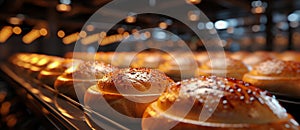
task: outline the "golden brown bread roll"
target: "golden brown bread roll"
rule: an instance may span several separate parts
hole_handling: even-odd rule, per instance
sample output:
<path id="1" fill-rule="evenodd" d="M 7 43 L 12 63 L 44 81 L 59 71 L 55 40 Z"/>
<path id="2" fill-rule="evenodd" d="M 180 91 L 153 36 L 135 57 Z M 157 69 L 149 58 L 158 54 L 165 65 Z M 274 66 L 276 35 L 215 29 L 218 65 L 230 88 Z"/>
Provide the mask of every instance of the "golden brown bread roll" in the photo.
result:
<path id="1" fill-rule="evenodd" d="M 104 63 L 111 64 L 112 60 L 113 57 L 116 52 L 98 52 L 95 56 L 95 60 L 97 61 L 104 62 Z"/>
<path id="2" fill-rule="evenodd" d="M 200 65 L 202 64 L 208 60 L 209 60 L 209 57 L 207 52 L 197 52 L 199 53 L 194 53 L 195 57 L 196 62 L 197 60 L 198 66 L 202 66 Z"/>
<path id="3" fill-rule="evenodd" d="M 286 61 L 291 61 L 300 62 L 300 53 L 295 51 L 287 51 L 282 53 L 277 57 L 280 59 Z"/>
<path id="4" fill-rule="evenodd" d="M 185 79 L 193 77 L 195 74 L 196 69 L 197 71 L 197 65 L 198 67 L 197 61 L 193 60 L 195 59 L 194 55 L 189 54 L 173 53 L 170 55 L 165 57 L 166 60 L 161 64 L 159 65 L 158 70 L 162 71 L 163 72 L 167 75 L 171 77 L 172 79 L 176 81 L 180 81 L 181 79 Z"/>
<path id="5" fill-rule="evenodd" d="M 236 60 L 241 60 L 248 56 L 249 54 L 250 56 L 250 53 L 246 51 L 237 51 L 239 52 L 235 52 L 230 55 L 230 57 Z"/>
<path id="6" fill-rule="evenodd" d="M 105 63 L 94 61 L 87 61 L 73 66 L 69 68 L 61 75 L 57 78 L 54 84 L 54 87 L 57 91 L 67 95 L 74 99 L 79 99 L 79 101 L 81 101 L 87 88 L 95 84 L 97 84 L 98 79 L 102 78 L 105 74 L 113 71 L 117 70 L 117 68 Z"/>
<path id="7" fill-rule="evenodd" d="M 139 118 L 141 118 L 144 111 L 147 106 L 159 97 L 161 93 L 165 91 L 165 90 L 173 81 L 163 73 L 159 71 L 145 68 L 126 68 L 106 74 L 103 78 L 98 81 L 97 87 L 93 86 L 89 88 L 85 95 L 84 103 L 87 107 L 116 121 L 122 123 L 137 123 L 140 128 L 140 122 Z M 102 102 L 107 102 L 108 104 L 106 105 Z M 131 118 L 136 118 L 136 120 Z"/>
<path id="8" fill-rule="evenodd" d="M 259 64 L 255 66 L 253 70 L 248 73 L 244 75 L 243 80 L 261 88 L 274 92 L 276 92 L 292 96 L 300 97 L 300 63 L 296 62 L 289 61 L 285 61 L 273 59 L 274 60 L 268 60 Z"/>
<path id="9" fill-rule="evenodd" d="M 72 59 L 65 59 L 61 60 L 58 60 L 51 63 L 44 69 L 39 73 L 38 78 L 39 80 L 48 85 L 52 87 L 53 87 L 54 83 L 58 76 L 59 76 L 64 73 L 65 70 L 69 68 L 73 65 L 79 64 L 79 63 L 83 61 Z"/>
<path id="10" fill-rule="evenodd" d="M 240 80 L 236 80 L 232 78 L 210 77 L 201 76 L 201 77 L 182 81 L 171 86 L 166 93 L 165 93 L 155 102 L 150 105 L 146 110 L 143 116 L 142 127 L 145 130 L 160 129 L 194 129 L 217 130 L 250 130 L 248 129 L 263 130 L 269 129 L 278 130 L 286 130 L 291 129 L 295 130 L 299 129 L 298 123 L 288 114 L 284 108 L 280 106 L 277 100 L 266 92 Z"/>
<path id="11" fill-rule="evenodd" d="M 274 56 L 267 52 L 261 51 L 258 52 L 256 52 L 251 54 L 247 56 L 243 59 L 242 58 L 242 62 L 246 64 L 250 70 L 257 64 L 264 61 L 276 58 Z"/>
<path id="12" fill-rule="evenodd" d="M 244 63 L 238 60 L 235 60 L 231 58 L 227 57 L 224 59 L 216 59 L 214 60 L 218 61 L 213 64 L 212 65 L 212 61 L 209 60 L 202 64 L 198 69 L 196 76 L 207 76 L 211 75 L 222 76 L 231 77 L 239 79 L 242 79 L 244 74 L 248 72 L 248 69 Z"/>
<path id="13" fill-rule="evenodd" d="M 131 66 L 131 67 L 136 68 L 154 68 L 152 69 L 158 68 L 159 64 L 162 62 L 163 62 L 162 54 L 157 52 L 143 52 L 138 54 L 137 53 L 136 59 L 132 61 Z"/>
<path id="14" fill-rule="evenodd" d="M 26 71 L 25 66 L 29 66 L 31 65 L 28 63 L 30 58 L 30 54 L 28 53 L 18 53 L 10 57 L 10 60 L 9 58 L 10 63 L 19 69 L 25 71 L 25 69 Z M 30 67 L 26 67 L 28 68 Z"/>
<path id="15" fill-rule="evenodd" d="M 115 52 L 117 53 L 113 53 L 111 61 L 111 64 L 118 67 L 122 68 L 126 68 L 130 67 L 132 61 L 133 62 L 135 59 L 136 53 L 132 52 Z"/>
<path id="16" fill-rule="evenodd" d="M 55 61 L 59 61 L 63 59 L 62 58 L 53 56 L 42 55 L 38 54 L 32 54 L 30 58 L 30 66 L 28 66 L 28 71 L 31 76 L 35 78 L 37 78 L 37 77 L 41 70 L 42 70 L 49 64 Z"/>

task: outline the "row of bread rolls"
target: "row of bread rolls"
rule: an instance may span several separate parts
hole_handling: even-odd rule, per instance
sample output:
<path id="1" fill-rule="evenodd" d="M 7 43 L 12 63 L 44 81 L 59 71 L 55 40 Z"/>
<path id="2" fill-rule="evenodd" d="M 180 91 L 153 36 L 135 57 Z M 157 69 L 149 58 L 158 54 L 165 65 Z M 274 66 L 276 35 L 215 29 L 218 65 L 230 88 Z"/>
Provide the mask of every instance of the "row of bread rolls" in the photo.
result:
<path id="1" fill-rule="evenodd" d="M 100 52 L 95 54 L 81 53 L 72 53 L 74 58 L 94 60 L 111 64 L 120 67 L 129 67 L 138 68 L 143 67 L 157 69 L 163 72 L 174 80 L 179 81 L 183 79 L 200 76 L 207 76 L 211 75 L 231 77 L 242 80 L 243 79 L 260 87 L 275 92 L 293 96 L 300 97 L 300 84 L 297 83 L 300 81 L 299 72 L 299 68 L 300 52 L 288 51 L 280 53 L 261 51 L 251 53 L 247 52 L 241 51 L 232 53 L 228 52 L 222 53 L 219 52 L 215 53 L 213 52 L 209 54 L 206 52 L 185 53 L 175 52 L 168 53 L 158 52 L 143 52 L 139 53 L 127 52 L 119 52 L 115 53 L 111 52 Z M 268 69 L 274 69 L 274 74 L 255 73 L 262 68 Z M 275 62 L 279 62 L 282 64 L 275 64 Z M 279 87 L 283 85 L 290 87 Z M 282 67 L 283 67 L 285 71 L 281 71 Z M 275 78 L 277 82 L 272 82 Z M 264 67 L 269 66 L 271 67 Z"/>
<path id="2" fill-rule="evenodd" d="M 266 92 L 240 80 L 229 78 L 197 76 L 198 77 L 181 81 L 176 83 L 163 73 L 155 69 L 139 68 L 127 68 L 119 69 L 103 62 L 93 61 L 81 61 L 77 64 L 73 65 L 67 69 L 56 79 L 54 86 L 58 91 L 69 95 L 74 98 L 84 98 L 84 103 L 87 107 L 108 117 L 116 121 L 127 124 L 140 124 L 142 119 L 142 129 L 167 129 L 169 128 L 176 129 L 240 129 L 299 129 L 298 123 L 281 107 L 276 99 Z M 25 66 L 36 66 L 32 60 L 36 60 L 37 54 L 20 54 L 11 59 L 13 64 L 31 73 L 31 69 Z M 206 120 L 200 120 L 201 110 L 207 110 L 203 113 L 212 113 Z M 37 62 L 46 57 L 55 64 L 57 57 L 47 56 L 41 56 Z M 297 63 L 293 63 L 293 69 L 298 73 Z M 16 58 L 24 55 L 34 55 L 26 58 Z M 54 68 L 49 66 L 53 63 L 49 63 L 42 68 Z M 191 106 L 191 109 L 184 110 L 183 106 Z M 175 122 L 173 126 L 166 125 Z M 108 105 L 101 104 L 105 101 Z M 158 100 L 150 100 L 158 97 Z M 144 99 L 149 101 L 143 103 Z M 21 65 L 24 63 L 29 63 L 26 65 Z M 90 119 L 91 122 L 96 120 Z M 67 59 L 57 58 L 61 60 Z M 291 64 L 289 61 L 287 65 Z M 40 72 L 44 70 L 40 69 Z M 215 105 L 209 103 L 215 103 Z M 290 68 L 285 69 L 290 70 Z"/>
<path id="3" fill-rule="evenodd" d="M 194 58 L 196 57 L 199 66 L 197 70 L 196 77 L 202 75 L 218 75 L 222 76 L 225 72 L 227 77 L 234 77 L 239 79 L 243 79 L 244 74 L 249 72 L 249 70 L 254 69 L 250 73 L 257 70 L 255 69 L 258 68 L 253 66 L 263 66 L 264 62 L 272 62 L 276 59 L 286 58 L 284 56 L 287 55 L 294 58 L 289 58 L 295 60 L 296 56 L 289 54 L 298 54 L 295 52 L 283 52 L 285 53 L 275 55 L 274 53 L 264 52 L 256 52 L 251 54 L 246 52 L 229 53 L 227 51 L 224 56 L 226 56 L 225 61 L 227 63 L 224 71 L 224 64 L 218 64 L 214 66 L 213 71 L 207 53 L 196 53 Z M 170 76 L 174 79 L 178 73 L 176 67 L 178 67 L 174 61 L 170 60 L 170 56 L 162 53 L 153 53 L 151 52 L 149 53 L 146 52 L 138 54 L 138 56 L 142 56 L 139 60 L 133 61 L 132 66 L 139 67 L 144 67 L 143 61 L 144 62 L 143 58 L 145 59 L 153 59 L 150 65 L 154 64 L 158 66 L 152 68 L 157 68 Z M 258 81 L 259 84 L 252 82 L 252 83 L 262 87 L 262 88 L 272 90 L 276 92 L 279 92 L 291 95 L 292 96 L 299 96 L 299 85 L 296 83 L 300 81 L 295 74 L 290 75 L 294 75 L 296 80 L 288 77 L 282 77 L 286 79 L 283 83 L 282 81 L 274 82 L 272 86 L 272 84 L 268 85 L 268 82 L 263 81 L 266 79 L 263 79 Z M 184 69 L 190 67 L 192 62 L 191 63 L 189 57 L 183 57 L 187 54 L 178 54 L 175 56 L 177 59 L 177 63 L 184 59 L 181 65 L 185 72 L 190 69 Z M 283 72 L 285 73 L 299 73 L 299 67 L 294 67 L 294 70 L 289 72 Z M 121 53 L 123 56 L 130 55 L 131 58 L 134 53 L 129 53 L 123 52 L 123 54 Z M 119 63 L 123 63 L 128 59 L 120 59 Z M 270 82 L 272 83 L 273 77 L 264 77 L 267 79 L 271 78 Z M 244 58 L 238 60 L 238 54 L 239 55 Z M 267 87 L 273 87 L 274 84 L 276 84 L 275 89 L 269 88 Z M 113 57 L 111 53 L 107 53 L 109 57 Z M 281 62 L 288 63 L 286 61 L 276 60 Z M 100 54 L 105 57 L 105 52 Z M 137 66 L 136 61 L 140 62 Z M 282 90 L 278 89 L 280 85 L 281 87 Z M 287 67 L 290 65 L 286 64 L 287 65 L 283 65 Z M 287 85 L 289 87 L 283 87 Z M 293 62 L 295 64 L 299 63 Z M 276 78 L 281 78 L 280 76 Z M 155 128 L 160 128 L 159 126 Z M 265 129 L 264 127 L 260 129 Z M 277 129 L 282 129 L 281 127 Z M 128 62 L 125 64 L 128 65 Z M 276 83 L 281 82 L 280 84 Z M 151 57 L 157 58 L 155 59 Z M 284 59 L 282 60 L 288 60 Z M 146 60 L 144 61 L 150 61 Z"/>
<path id="4" fill-rule="evenodd" d="M 94 61 L 85 61 L 77 59 L 64 58 L 58 57 L 39 54 L 24 53 L 20 53 L 15 55 L 10 58 L 11 63 L 21 69 L 25 74 L 29 74 L 32 78 L 36 78 L 42 82 L 52 87 L 59 92 L 64 94 L 76 100 L 82 100 L 85 92 L 88 87 L 97 83 L 98 79 L 102 78 L 106 73 L 111 72 L 118 69 L 118 68 L 102 62 Z"/>

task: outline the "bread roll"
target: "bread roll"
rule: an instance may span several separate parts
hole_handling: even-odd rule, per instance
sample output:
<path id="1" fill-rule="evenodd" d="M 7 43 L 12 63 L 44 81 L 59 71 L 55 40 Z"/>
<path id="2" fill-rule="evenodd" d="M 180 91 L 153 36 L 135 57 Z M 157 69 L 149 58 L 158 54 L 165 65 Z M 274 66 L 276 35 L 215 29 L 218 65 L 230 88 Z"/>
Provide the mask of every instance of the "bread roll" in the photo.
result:
<path id="1" fill-rule="evenodd" d="M 243 59 L 242 58 L 242 62 L 246 64 L 251 71 L 252 69 L 255 65 L 260 63 L 261 62 L 272 59 L 276 58 L 274 56 L 270 55 L 270 53 L 262 51 L 258 51 L 260 52 L 256 52 L 251 54 L 247 56 Z"/>
<path id="2" fill-rule="evenodd" d="M 201 77 L 182 81 L 171 86 L 166 93 L 165 93 L 155 102 L 150 105 L 146 110 L 143 116 L 142 127 L 145 130 L 160 129 L 190 129 L 221 130 L 247 130 L 251 129 L 256 130 L 264 130 L 268 129 L 279 130 L 288 130 L 292 129 L 295 130 L 299 129 L 298 123 L 286 111 L 283 107 L 281 107 L 277 100 L 265 91 L 262 90 L 240 80 L 236 80 L 232 78 L 208 77 L 203 76 Z"/>
<path id="3" fill-rule="evenodd" d="M 72 98 L 83 102 L 83 97 L 85 92 L 87 88 L 93 85 L 97 84 L 98 79 L 102 78 L 105 74 L 113 71 L 117 70 L 117 68 L 105 63 L 94 61 L 88 61 L 75 65 L 69 68 L 61 75 L 57 78 L 54 84 L 54 88 L 59 92 L 71 97 Z"/>
<path id="4" fill-rule="evenodd" d="M 213 62 L 209 60 L 204 63 L 199 67 L 196 75 L 199 76 L 199 75 L 206 76 L 212 75 L 221 76 L 231 77 L 239 79 L 242 79 L 244 74 L 248 72 L 248 69 L 245 64 L 238 60 L 235 60 L 231 58 L 227 57 L 224 59 L 215 59 L 216 63 L 215 61 L 213 65 L 212 63 Z"/>
<path id="5" fill-rule="evenodd" d="M 197 69 L 198 64 L 197 63 L 194 59 L 194 55 L 175 53 L 171 55 L 169 55 L 169 58 L 164 58 L 166 59 L 163 63 L 159 65 L 158 70 L 162 71 L 163 72 L 167 75 L 171 77 L 172 79 L 176 81 L 181 81 L 179 80 L 190 78 L 194 76 Z"/>
<path id="6" fill-rule="evenodd" d="M 244 76 L 243 80 L 261 88 L 264 89 L 274 92 L 275 92 L 292 96 L 300 97 L 300 63 L 296 62 L 289 61 L 285 61 L 273 59 L 274 60 L 268 60 L 259 64 L 255 66 L 253 70 L 246 74 Z"/>
<path id="7" fill-rule="evenodd" d="M 58 76 L 59 76 L 64 73 L 64 71 L 70 67 L 74 64 L 75 65 L 80 63 L 82 61 L 78 60 L 68 59 L 64 59 L 62 60 L 58 60 L 51 63 L 44 69 L 39 73 L 38 78 L 40 81 L 52 87 L 54 87 L 54 83 Z"/>
<path id="8" fill-rule="evenodd" d="M 163 62 L 162 54 L 157 52 L 143 52 L 138 54 L 137 53 L 136 59 L 131 63 L 131 67 L 136 68 L 151 68 L 155 69 L 158 68 L 159 64 L 161 64 L 161 62 Z"/>
<path id="9" fill-rule="evenodd" d="M 237 51 L 239 52 L 235 52 L 230 55 L 231 58 L 237 60 L 242 60 L 246 57 L 250 55 L 250 53 L 246 51 Z"/>
<path id="10" fill-rule="evenodd" d="M 299 52 L 291 51 L 288 51 L 284 52 L 279 55 L 279 59 L 286 61 L 291 61 L 300 62 L 300 53 Z"/>
<path id="11" fill-rule="evenodd" d="M 97 86 L 93 86 L 89 88 L 85 95 L 84 103 L 86 107 L 91 109 L 97 112 L 110 118 L 111 119 L 120 123 L 124 123 L 128 125 L 127 123 L 140 126 L 140 119 L 146 107 L 151 103 L 157 99 L 160 95 L 173 81 L 163 73 L 159 71 L 145 68 L 127 68 L 109 73 L 101 79 L 98 82 Z"/>

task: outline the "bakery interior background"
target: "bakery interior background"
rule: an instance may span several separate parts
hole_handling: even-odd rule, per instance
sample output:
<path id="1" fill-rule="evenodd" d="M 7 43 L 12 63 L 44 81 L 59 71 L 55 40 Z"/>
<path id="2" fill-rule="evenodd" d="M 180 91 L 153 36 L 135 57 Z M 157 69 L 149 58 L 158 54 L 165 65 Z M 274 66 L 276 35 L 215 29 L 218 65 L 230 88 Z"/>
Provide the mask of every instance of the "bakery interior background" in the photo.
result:
<path id="1" fill-rule="evenodd" d="M 0 0 L 0 54 L 0 59 L 4 59 L 16 52 L 34 52 L 54 55 L 63 56 L 65 52 L 72 51 L 76 40 L 79 37 L 83 38 L 88 37 L 85 32 L 80 30 L 84 24 L 93 13 L 102 6 L 110 1 L 106 0 L 88 0 L 88 1 L 74 0 Z M 224 44 L 226 50 L 232 51 L 245 50 L 249 51 L 266 50 L 278 51 L 293 50 L 300 50 L 300 29 L 299 25 L 300 15 L 300 1 L 296 0 L 264 0 L 260 1 L 246 0 L 190 0 L 207 15 L 212 22 L 198 24 L 198 29 L 209 29 L 215 27 Z M 112 35 L 128 33 L 130 34 L 142 28 L 153 27 L 159 27 L 178 34 L 190 46 L 192 50 L 200 50 L 204 48 L 192 31 L 179 22 L 169 17 L 145 14 L 140 16 L 125 19 L 115 26 L 108 35 Z M 197 22 L 198 18 L 198 12 L 191 12 L 187 14 L 191 21 Z M 106 45 L 104 50 L 113 50 L 115 41 L 110 41 L 111 44 Z M 87 26 L 86 31 L 93 30 L 94 26 Z M 149 0 L 149 3 L 154 2 L 156 0 Z"/>

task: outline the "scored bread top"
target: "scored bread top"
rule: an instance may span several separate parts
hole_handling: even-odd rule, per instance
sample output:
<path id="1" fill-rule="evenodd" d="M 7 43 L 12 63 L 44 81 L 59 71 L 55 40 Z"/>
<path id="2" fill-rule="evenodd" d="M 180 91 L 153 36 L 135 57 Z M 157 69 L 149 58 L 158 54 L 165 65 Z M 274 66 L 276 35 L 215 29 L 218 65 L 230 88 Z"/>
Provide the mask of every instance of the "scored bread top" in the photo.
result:
<path id="1" fill-rule="evenodd" d="M 166 92 L 158 99 L 157 103 L 157 107 L 168 114 L 176 117 L 178 115 L 187 115 L 183 118 L 198 121 L 200 120 L 201 113 L 203 110 L 207 113 L 211 113 L 211 116 L 205 122 L 234 124 L 247 123 L 254 124 L 267 123 L 274 122 L 288 117 L 288 115 L 283 107 L 279 105 L 278 101 L 268 93 L 240 80 L 237 80 L 233 78 L 224 78 L 212 76 L 209 77 L 203 76 L 200 77 L 182 81 L 175 84 L 171 85 L 167 92 Z M 191 108 L 188 112 L 184 106 L 185 105 L 178 105 L 174 108 L 175 104 L 192 104 Z"/>

